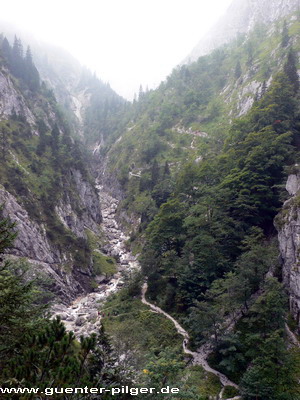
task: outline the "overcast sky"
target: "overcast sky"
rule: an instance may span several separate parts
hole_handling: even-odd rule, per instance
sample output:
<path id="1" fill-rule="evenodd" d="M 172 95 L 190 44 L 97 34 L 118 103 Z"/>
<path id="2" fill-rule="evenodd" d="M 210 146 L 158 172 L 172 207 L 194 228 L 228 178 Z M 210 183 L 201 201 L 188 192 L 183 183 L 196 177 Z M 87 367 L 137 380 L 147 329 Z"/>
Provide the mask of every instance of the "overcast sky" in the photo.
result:
<path id="1" fill-rule="evenodd" d="M 119 94 L 130 99 L 140 86 L 152 88 L 159 84 L 189 53 L 203 35 L 213 25 L 229 6 L 232 0 L 51 0 L 0 0 L 1 19 L 11 22 L 33 33 L 36 39 L 59 45 L 66 49 L 82 63 L 97 73 L 102 80 L 108 81 Z"/>

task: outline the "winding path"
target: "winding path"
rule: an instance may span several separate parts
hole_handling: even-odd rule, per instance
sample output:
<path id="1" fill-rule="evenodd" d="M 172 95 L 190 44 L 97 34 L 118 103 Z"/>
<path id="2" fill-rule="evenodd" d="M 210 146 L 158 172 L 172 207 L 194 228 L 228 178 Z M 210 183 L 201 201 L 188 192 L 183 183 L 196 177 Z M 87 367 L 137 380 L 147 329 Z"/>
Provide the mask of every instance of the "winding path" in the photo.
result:
<path id="1" fill-rule="evenodd" d="M 188 343 L 190 338 L 188 333 L 174 318 L 157 306 L 152 304 L 146 300 L 146 295 L 148 288 L 147 282 L 145 282 L 142 287 L 142 292 L 141 290 L 142 298 L 142 303 L 150 307 L 154 312 L 162 314 L 167 318 L 173 322 L 177 331 L 183 338 L 183 349 L 184 353 L 192 356 L 194 365 L 199 365 L 203 367 L 205 371 L 209 372 L 213 374 L 219 378 L 221 383 L 223 386 L 222 390 L 219 396 L 221 400 L 225 385 L 226 386 L 234 386 L 238 391 L 238 385 L 228 379 L 225 375 L 214 369 L 209 366 L 206 360 L 209 354 L 212 350 L 212 347 L 209 343 L 202 346 L 197 352 L 193 352 L 188 349 Z M 240 399 L 240 397 L 238 396 L 233 399 Z"/>

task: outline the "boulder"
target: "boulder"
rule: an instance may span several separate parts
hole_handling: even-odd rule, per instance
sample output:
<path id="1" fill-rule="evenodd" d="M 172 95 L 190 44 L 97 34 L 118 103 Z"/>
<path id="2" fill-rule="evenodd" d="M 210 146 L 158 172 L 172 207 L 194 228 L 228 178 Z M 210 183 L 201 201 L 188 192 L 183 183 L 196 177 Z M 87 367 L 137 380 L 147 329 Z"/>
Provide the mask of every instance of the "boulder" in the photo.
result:
<path id="1" fill-rule="evenodd" d="M 77 318 L 75 322 L 75 325 L 78 326 L 82 326 L 84 325 L 86 321 L 85 317 L 81 316 Z"/>

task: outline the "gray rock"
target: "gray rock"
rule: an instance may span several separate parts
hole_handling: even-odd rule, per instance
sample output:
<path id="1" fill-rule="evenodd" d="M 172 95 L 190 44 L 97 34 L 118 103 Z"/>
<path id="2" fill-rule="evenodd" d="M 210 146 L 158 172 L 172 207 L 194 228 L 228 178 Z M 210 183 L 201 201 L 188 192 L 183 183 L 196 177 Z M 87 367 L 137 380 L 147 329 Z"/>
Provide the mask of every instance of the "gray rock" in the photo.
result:
<path id="1" fill-rule="evenodd" d="M 106 291 L 107 289 L 107 285 L 103 285 L 105 286 L 99 286 L 96 290 L 97 293 L 102 293 Z"/>
<path id="2" fill-rule="evenodd" d="M 68 320 L 68 314 L 64 313 L 60 313 L 59 315 L 62 320 Z"/>
<path id="3" fill-rule="evenodd" d="M 87 320 L 89 321 L 96 320 L 98 317 L 98 313 L 97 311 L 93 311 L 87 316 Z"/>
<path id="4" fill-rule="evenodd" d="M 290 308 L 292 314 L 300 327 L 300 208 L 297 201 L 295 201 L 293 197 L 285 202 L 282 210 L 276 218 L 275 223 L 278 232 L 279 246 L 281 255 L 283 262 L 283 281 L 289 292 Z M 297 193 L 297 189 L 300 184 L 300 177 L 293 175 L 288 178 L 289 185 L 287 185 L 291 193 Z"/>
<path id="5" fill-rule="evenodd" d="M 77 318 L 75 322 L 75 325 L 78 326 L 83 326 L 86 321 L 86 319 L 82 316 L 81 316 Z"/>
<path id="6" fill-rule="evenodd" d="M 8 72 L 3 67 L 0 73 L 0 94 L 1 92 L 0 101 L 0 111 L 1 119 L 4 119 L 10 116 L 14 113 L 24 116 L 27 122 L 32 126 L 34 125 L 35 119 L 26 102 L 26 101 L 21 92 L 20 93 L 13 83 Z"/>
<path id="7" fill-rule="evenodd" d="M 99 275 L 95 277 L 95 279 L 96 283 L 100 284 L 106 282 L 107 282 L 107 277 L 104 275 Z"/>
<path id="8" fill-rule="evenodd" d="M 288 179 L 286 185 L 286 190 L 288 191 L 289 195 L 295 195 L 298 191 L 300 187 L 300 180 L 298 176 L 294 174 L 290 175 L 289 174 Z"/>

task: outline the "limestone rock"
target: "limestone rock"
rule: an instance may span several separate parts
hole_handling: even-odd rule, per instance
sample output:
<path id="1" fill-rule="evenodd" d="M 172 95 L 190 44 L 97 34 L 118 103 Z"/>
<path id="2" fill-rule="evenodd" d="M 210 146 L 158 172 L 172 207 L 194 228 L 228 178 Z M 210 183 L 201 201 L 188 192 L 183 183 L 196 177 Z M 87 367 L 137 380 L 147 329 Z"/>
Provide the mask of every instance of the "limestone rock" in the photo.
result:
<path id="1" fill-rule="evenodd" d="M 76 207 L 74 207 L 74 200 L 71 199 L 68 193 L 65 193 L 64 199 L 60 199 L 58 204 L 55 208 L 56 213 L 62 223 L 66 228 L 71 230 L 76 236 L 85 238 L 85 231 L 87 228 L 95 232 L 98 232 L 98 224 L 100 224 L 102 220 L 98 196 L 92 185 L 83 178 L 80 171 L 72 169 L 69 179 L 70 181 L 74 181 L 76 188 L 76 193 L 78 196 Z M 75 208 L 82 210 L 80 215 L 79 215 Z"/>
<path id="2" fill-rule="evenodd" d="M 80 326 L 84 325 L 84 324 L 86 320 L 83 316 L 81 316 L 77 318 L 75 322 L 76 326 Z"/>
<path id="3" fill-rule="evenodd" d="M 21 115 L 25 117 L 26 121 L 31 125 L 35 124 L 35 119 L 32 113 L 28 107 L 25 100 L 23 96 L 15 87 L 13 83 L 7 70 L 3 69 L 0 72 L 0 94 L 1 92 L 0 101 L 0 115 L 2 120 L 10 116 L 15 112 L 17 115 Z"/>
<path id="4" fill-rule="evenodd" d="M 283 281 L 289 292 L 290 308 L 292 314 L 300 327 L 300 207 L 299 198 L 296 194 L 300 186 L 300 175 L 290 175 L 288 179 L 287 188 L 290 195 L 294 196 L 285 202 L 283 208 L 275 220 L 275 226 L 278 231 L 278 235 L 280 251 L 283 263 Z"/>
<path id="5" fill-rule="evenodd" d="M 295 195 L 298 191 L 300 188 L 300 179 L 297 175 L 293 174 L 292 174 L 288 176 L 288 179 L 286 185 L 286 190 L 288 191 L 289 195 Z"/>
<path id="6" fill-rule="evenodd" d="M 67 257 L 50 243 L 47 237 L 45 227 L 30 219 L 29 215 L 23 206 L 19 204 L 16 198 L 4 189 L 0 187 L 0 204 L 4 203 L 3 215 L 10 218 L 15 223 L 18 234 L 13 247 L 10 251 L 9 256 L 15 259 L 26 258 L 32 267 L 28 273 L 28 278 L 32 278 L 38 275 L 44 276 L 47 283 L 47 287 L 67 303 L 76 297 L 80 293 L 84 291 L 83 288 L 73 275 L 64 270 L 63 266 Z"/>

